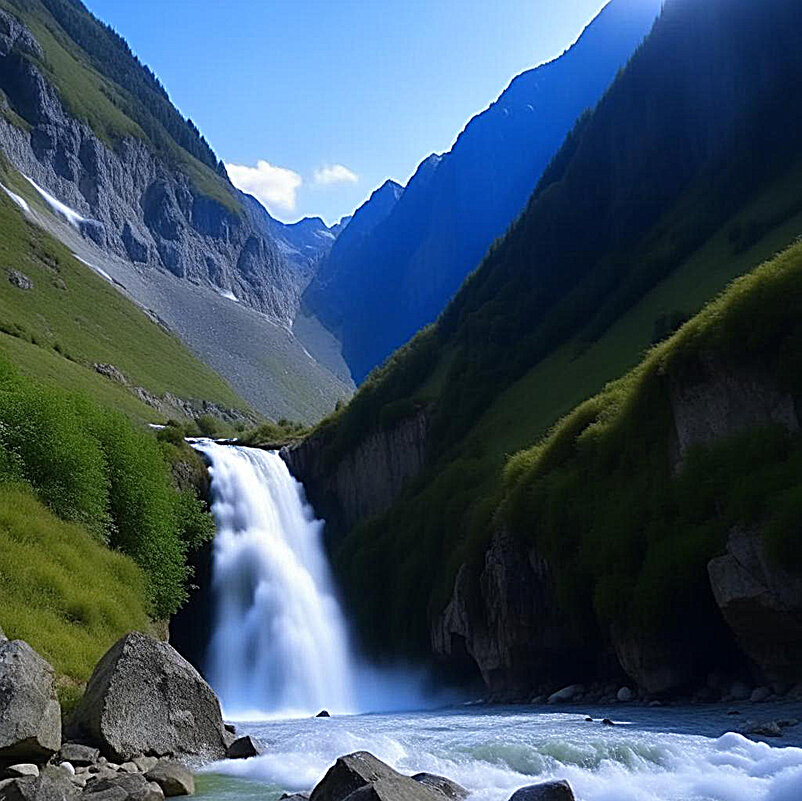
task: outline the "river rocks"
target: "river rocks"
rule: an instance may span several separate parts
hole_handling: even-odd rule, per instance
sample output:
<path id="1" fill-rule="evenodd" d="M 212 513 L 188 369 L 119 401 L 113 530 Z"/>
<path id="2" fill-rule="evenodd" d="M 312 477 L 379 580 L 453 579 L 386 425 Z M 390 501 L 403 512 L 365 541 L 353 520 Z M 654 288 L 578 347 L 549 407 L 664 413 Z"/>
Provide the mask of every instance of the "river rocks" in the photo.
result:
<path id="1" fill-rule="evenodd" d="M 2 783 L 0 787 L 0 800 L 5 801 L 76 801 L 80 794 L 80 789 L 72 782 L 69 774 L 61 768 L 47 764 L 40 772 L 38 776 L 27 776 Z"/>
<path id="2" fill-rule="evenodd" d="M 735 527 L 730 531 L 725 554 L 710 561 L 708 567 L 711 589 L 725 619 L 742 649 L 755 662 L 770 681 L 798 681 L 802 654 L 802 577 L 786 570 L 767 555 L 759 527 Z"/>
<path id="3" fill-rule="evenodd" d="M 423 772 L 413 775 L 411 778 L 433 790 L 442 796 L 448 801 L 461 801 L 469 796 L 468 790 L 457 783 L 444 777 L 434 774 Z"/>
<path id="4" fill-rule="evenodd" d="M 330 713 L 326 710 L 324 709 L 317 713 L 315 717 L 320 718 L 327 718 L 331 717 Z"/>
<path id="5" fill-rule="evenodd" d="M 566 780 L 557 780 L 524 787 L 515 792 L 508 801 L 576 801 L 574 794 L 570 785 Z"/>
<path id="6" fill-rule="evenodd" d="M 125 773 L 105 778 L 99 778 L 87 783 L 84 793 L 85 801 L 163 801 L 165 796 L 159 785 L 154 782 L 150 782 L 141 774 L 129 774 Z"/>
<path id="7" fill-rule="evenodd" d="M 263 749 L 260 743 L 256 739 L 248 735 L 235 739 L 227 749 L 227 757 L 230 759 L 239 759 L 255 757 L 263 753 Z"/>
<path id="8" fill-rule="evenodd" d="M 444 795 L 443 789 L 433 788 L 429 782 L 419 781 L 399 773 L 369 753 L 362 751 L 339 758 L 312 792 L 309 801 L 343 801 L 347 798 L 351 801 L 443 801 Z"/>
<path id="9" fill-rule="evenodd" d="M 146 779 L 159 785 L 166 797 L 189 795 L 194 794 L 194 779 L 192 773 L 179 763 L 162 760 L 145 774 Z"/>
<path id="10" fill-rule="evenodd" d="M 63 761 L 69 762 L 76 767 L 88 766 L 97 762 L 100 757 L 99 749 L 87 745 L 71 742 L 62 743 L 58 756 Z"/>
<path id="11" fill-rule="evenodd" d="M 85 693 L 70 722 L 70 729 L 99 746 L 106 756 L 121 762 L 140 756 L 189 756 L 219 759 L 225 756 L 224 730 L 218 699 L 199 673 L 169 645 L 140 633 L 133 632 L 120 639 L 100 660 L 90 679 Z"/>
<path id="12" fill-rule="evenodd" d="M 59 749 L 61 742 L 61 713 L 55 690 L 54 673 L 50 665 L 26 643 L 20 640 L 10 641 L 0 641 L 0 759 L 5 760 L 23 759 L 43 762 Z"/>

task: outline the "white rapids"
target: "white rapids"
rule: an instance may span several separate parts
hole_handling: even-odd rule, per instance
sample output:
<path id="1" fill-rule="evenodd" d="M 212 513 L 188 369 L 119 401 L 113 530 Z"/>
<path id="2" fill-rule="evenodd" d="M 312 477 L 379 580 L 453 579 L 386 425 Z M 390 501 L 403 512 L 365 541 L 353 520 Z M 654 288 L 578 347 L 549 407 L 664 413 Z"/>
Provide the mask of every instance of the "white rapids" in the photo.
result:
<path id="1" fill-rule="evenodd" d="M 215 600 L 215 621 L 207 659 L 208 678 L 220 697 L 226 715 L 240 719 L 313 714 L 322 709 L 342 713 L 354 711 L 354 666 L 345 619 L 335 592 L 322 542 L 322 521 L 316 520 L 300 483 L 294 479 L 278 453 L 199 440 L 192 445 L 209 459 L 213 501 L 212 510 L 218 527 L 213 549 L 212 587 Z"/>

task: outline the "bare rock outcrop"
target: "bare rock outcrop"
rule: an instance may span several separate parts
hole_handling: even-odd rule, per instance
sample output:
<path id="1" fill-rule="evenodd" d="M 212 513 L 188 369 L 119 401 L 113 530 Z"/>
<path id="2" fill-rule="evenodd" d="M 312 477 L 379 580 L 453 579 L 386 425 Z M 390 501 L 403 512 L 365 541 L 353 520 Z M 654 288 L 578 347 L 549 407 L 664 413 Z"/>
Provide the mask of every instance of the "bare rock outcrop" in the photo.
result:
<path id="1" fill-rule="evenodd" d="M 802 576 L 792 573 L 768 557 L 759 526 L 733 528 L 729 535 L 725 554 L 710 560 L 708 570 L 712 591 L 725 619 L 743 650 L 760 669 L 764 676 L 771 681 L 798 681 L 802 661 Z"/>
<path id="2" fill-rule="evenodd" d="M 326 446 L 325 435 L 315 435 L 297 444 L 282 448 L 281 454 L 294 476 L 304 483 L 308 495 L 318 514 L 337 530 L 346 531 L 361 521 L 385 511 L 400 494 L 407 482 L 419 474 L 426 462 L 429 413 L 426 407 L 421 407 L 411 415 L 402 419 L 390 427 L 370 432 L 329 469 L 323 456 Z"/>
<path id="3" fill-rule="evenodd" d="M 566 671 L 577 670 L 582 662 L 581 652 L 587 644 L 572 634 L 556 602 L 552 575 L 547 562 L 538 555 L 535 549 L 527 549 L 509 532 L 501 530 L 494 535 L 485 555 L 484 565 L 478 580 L 478 597 L 467 566 L 460 568 L 450 602 L 432 625 L 432 647 L 439 657 L 453 660 L 464 659 L 466 655 L 476 662 L 486 686 L 493 692 L 528 693 L 539 683 L 564 677 Z"/>

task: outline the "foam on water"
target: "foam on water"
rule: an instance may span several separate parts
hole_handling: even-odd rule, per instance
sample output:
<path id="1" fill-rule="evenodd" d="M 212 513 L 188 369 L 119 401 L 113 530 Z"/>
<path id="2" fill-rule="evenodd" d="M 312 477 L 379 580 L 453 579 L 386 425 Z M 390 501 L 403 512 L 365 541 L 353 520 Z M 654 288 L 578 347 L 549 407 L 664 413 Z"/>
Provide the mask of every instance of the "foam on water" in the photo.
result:
<path id="1" fill-rule="evenodd" d="M 651 728 L 641 721 L 620 729 L 584 723 L 584 716 L 560 713 L 514 714 L 456 712 L 363 716 L 278 723 L 247 727 L 268 743 L 268 752 L 260 758 L 214 764 L 208 770 L 257 783 L 264 798 L 276 798 L 280 792 L 309 790 L 338 756 L 364 748 L 406 774 L 425 770 L 455 779 L 470 790 L 475 801 L 505 801 L 519 787 L 553 778 L 567 778 L 580 801 L 800 801 L 802 797 L 802 747 L 773 747 L 730 732 L 717 738 Z M 225 785 L 218 787 L 213 797 L 226 797 Z M 235 795 L 243 797 L 243 785 L 236 783 Z"/>

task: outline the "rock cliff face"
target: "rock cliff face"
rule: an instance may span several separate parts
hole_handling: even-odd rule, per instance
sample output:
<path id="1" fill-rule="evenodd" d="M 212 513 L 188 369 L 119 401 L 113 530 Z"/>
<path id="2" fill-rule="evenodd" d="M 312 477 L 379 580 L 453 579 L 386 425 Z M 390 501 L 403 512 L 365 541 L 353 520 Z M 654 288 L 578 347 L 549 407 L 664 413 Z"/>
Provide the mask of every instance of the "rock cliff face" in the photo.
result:
<path id="1" fill-rule="evenodd" d="M 310 500 L 319 515 L 325 518 L 330 529 L 339 532 L 346 531 L 361 521 L 385 511 L 400 494 L 406 483 L 421 471 L 426 461 L 429 414 L 425 407 L 389 428 L 371 433 L 342 457 L 332 469 L 328 469 L 323 455 L 326 444 L 324 436 L 313 436 L 296 445 L 283 448 L 281 454 L 294 476 L 304 484 Z"/>
<path id="2" fill-rule="evenodd" d="M 466 564 L 459 570 L 450 602 L 431 624 L 432 647 L 437 657 L 454 662 L 472 658 L 491 692 L 521 698 L 538 691 L 543 683 L 590 679 L 611 680 L 626 673 L 644 693 L 655 695 L 672 692 L 704 682 L 711 655 L 694 653 L 672 640 L 670 632 L 646 635 L 614 625 L 607 635 L 591 642 L 576 639 L 554 596 L 555 578 L 546 561 L 507 531 L 494 534 L 477 577 Z M 736 674 L 744 666 L 758 682 L 800 682 L 802 676 L 802 579 L 771 560 L 767 554 L 760 525 L 731 530 L 725 552 L 709 562 L 710 591 L 729 630 L 733 662 L 719 666 Z M 669 457 L 678 470 L 683 457 L 692 446 L 710 444 L 758 426 L 780 424 L 793 433 L 799 430 L 795 399 L 761 366 L 732 366 L 703 354 L 679 375 L 669 376 L 666 383 L 673 413 L 673 438 Z"/>
<path id="3" fill-rule="evenodd" d="M 467 655 L 474 660 L 488 689 L 492 692 L 517 698 L 531 694 L 542 684 L 561 680 L 567 676 L 581 677 L 584 662 L 583 643 L 572 636 L 570 628 L 554 599 L 552 574 L 547 563 L 532 549 L 525 548 L 508 532 L 501 530 L 495 534 L 487 551 L 478 580 L 478 594 L 471 586 L 472 579 L 469 567 L 463 564 L 456 579 L 453 595 L 446 608 L 433 623 L 431 633 L 433 651 L 441 659 L 463 661 Z"/>
<path id="4" fill-rule="evenodd" d="M 301 279 L 281 256 L 275 243 L 265 234 L 266 212 L 244 199 L 222 176 L 217 181 L 216 192 L 227 204 L 200 191 L 182 170 L 154 153 L 145 138 L 127 137 L 111 146 L 103 142 L 88 125 L 67 112 L 56 90 L 36 64 L 47 58 L 31 30 L 0 9 L 0 85 L 9 108 L 27 125 L 17 125 L 0 116 L 0 147 L 16 168 L 85 219 L 77 222 L 83 233 L 103 248 L 144 268 L 162 268 L 185 280 L 205 283 L 242 298 L 259 310 L 289 322 L 294 316 Z"/>

